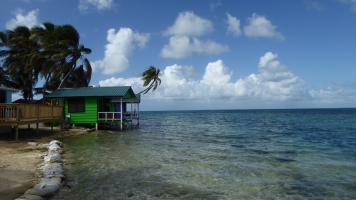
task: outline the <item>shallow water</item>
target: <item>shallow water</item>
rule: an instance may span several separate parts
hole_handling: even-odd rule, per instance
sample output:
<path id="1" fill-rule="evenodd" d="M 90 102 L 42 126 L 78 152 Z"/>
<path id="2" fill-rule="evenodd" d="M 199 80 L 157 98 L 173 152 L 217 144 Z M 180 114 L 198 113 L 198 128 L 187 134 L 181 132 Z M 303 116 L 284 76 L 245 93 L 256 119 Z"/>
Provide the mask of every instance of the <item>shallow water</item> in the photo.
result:
<path id="1" fill-rule="evenodd" d="M 53 198 L 72 199 L 356 199 L 356 109 L 301 109 L 299 110 L 234 110 L 198 111 L 142 112 L 139 128 L 127 131 L 103 131 L 64 140 L 65 156 L 69 161 L 65 167 L 69 172 L 68 183 L 71 187 L 70 192 Z"/>

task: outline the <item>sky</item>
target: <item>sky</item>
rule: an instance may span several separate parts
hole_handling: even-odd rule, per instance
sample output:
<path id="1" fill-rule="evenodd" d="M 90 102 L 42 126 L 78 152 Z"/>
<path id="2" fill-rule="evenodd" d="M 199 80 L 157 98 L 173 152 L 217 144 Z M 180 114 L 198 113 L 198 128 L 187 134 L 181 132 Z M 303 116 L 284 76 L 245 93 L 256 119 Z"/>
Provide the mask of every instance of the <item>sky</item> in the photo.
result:
<path id="1" fill-rule="evenodd" d="M 279 0 L 178 0 L 44 0 L 2 0 L 0 11 L 0 30 L 10 30 L 19 25 L 31 27 L 40 25 L 44 22 L 50 22 L 59 25 L 69 24 L 75 27 L 80 34 L 80 43 L 93 51 L 85 57 L 90 60 L 93 71 L 90 86 L 130 86 L 137 93 L 144 89 L 140 74 L 150 66 L 160 69 L 161 85 L 153 92 L 142 95 L 140 110 L 190 110 L 223 109 L 274 109 L 297 108 L 338 108 L 355 107 L 356 103 L 356 0 L 295 0 L 291 1 Z M 13 100 L 20 98 L 19 94 L 13 94 Z M 39 80 L 38 87 L 42 86 L 43 82 Z"/>

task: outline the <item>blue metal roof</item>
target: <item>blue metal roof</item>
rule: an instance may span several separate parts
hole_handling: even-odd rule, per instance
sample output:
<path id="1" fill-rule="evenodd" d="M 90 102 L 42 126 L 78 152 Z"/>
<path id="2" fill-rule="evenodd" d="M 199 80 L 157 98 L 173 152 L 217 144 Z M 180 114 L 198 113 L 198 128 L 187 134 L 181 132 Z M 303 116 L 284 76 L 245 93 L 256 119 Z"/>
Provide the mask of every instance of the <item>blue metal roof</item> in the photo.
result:
<path id="1" fill-rule="evenodd" d="M 129 92 L 134 97 L 136 96 L 130 86 L 114 86 L 112 87 L 92 87 L 72 88 L 61 88 L 54 91 L 48 95 L 46 95 L 46 98 L 61 98 L 80 97 L 123 97 Z"/>

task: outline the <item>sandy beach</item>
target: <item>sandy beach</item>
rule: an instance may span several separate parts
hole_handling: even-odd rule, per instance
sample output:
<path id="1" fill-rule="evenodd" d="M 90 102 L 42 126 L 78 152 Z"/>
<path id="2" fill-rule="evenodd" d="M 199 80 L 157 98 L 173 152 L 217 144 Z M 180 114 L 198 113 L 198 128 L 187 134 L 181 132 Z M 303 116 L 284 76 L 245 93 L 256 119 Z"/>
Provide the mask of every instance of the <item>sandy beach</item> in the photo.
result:
<path id="1" fill-rule="evenodd" d="M 12 200 L 24 194 L 25 191 L 31 188 L 38 183 L 37 177 L 35 175 L 37 171 L 36 168 L 37 164 L 42 163 L 44 159 L 40 157 L 44 155 L 49 151 L 45 146 L 34 146 L 28 145 L 28 142 L 48 143 L 55 139 L 58 139 L 72 135 L 77 135 L 85 133 L 85 131 L 80 129 L 70 129 L 70 131 L 62 132 L 59 127 L 54 127 L 52 132 L 50 127 L 45 127 L 40 124 L 39 127 L 39 139 L 36 135 L 36 124 L 31 124 L 28 130 L 28 125 L 19 126 L 19 140 L 14 142 L 14 133 L 0 134 L 0 195 L 2 200 Z"/>

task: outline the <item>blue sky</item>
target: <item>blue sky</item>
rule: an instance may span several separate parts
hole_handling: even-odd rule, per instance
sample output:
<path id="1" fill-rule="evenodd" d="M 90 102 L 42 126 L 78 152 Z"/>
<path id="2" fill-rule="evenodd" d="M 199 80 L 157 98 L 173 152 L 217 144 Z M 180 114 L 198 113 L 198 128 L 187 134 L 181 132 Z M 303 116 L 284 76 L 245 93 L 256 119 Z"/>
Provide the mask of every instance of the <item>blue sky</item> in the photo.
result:
<path id="1" fill-rule="evenodd" d="M 58 25 L 69 24 L 74 26 L 81 35 L 80 43 L 92 49 L 92 53 L 86 56 L 91 62 L 93 70 L 91 85 L 102 86 L 131 85 L 136 93 L 143 89 L 140 74 L 151 65 L 160 69 L 162 83 L 156 91 L 143 95 L 141 106 L 142 110 L 236 109 L 281 108 L 305 108 L 356 107 L 356 0 L 295 0 L 291 1 L 279 0 L 266 1 L 262 0 L 182 0 L 178 1 L 168 0 L 125 0 L 3 0 L 0 9 L 0 24 L 2 30 L 11 29 L 18 25 L 35 26 L 45 22 L 51 22 Z M 19 98 L 18 94 L 14 94 L 13 99 Z"/>

